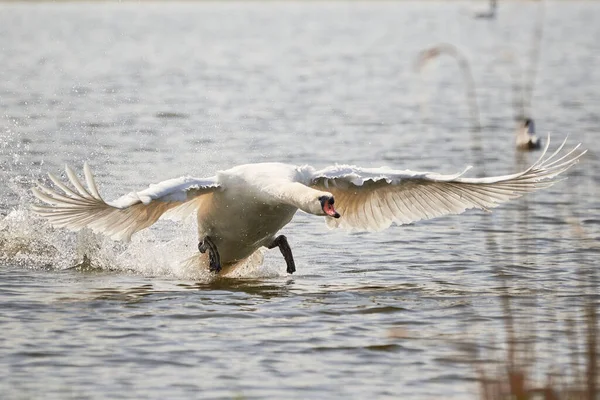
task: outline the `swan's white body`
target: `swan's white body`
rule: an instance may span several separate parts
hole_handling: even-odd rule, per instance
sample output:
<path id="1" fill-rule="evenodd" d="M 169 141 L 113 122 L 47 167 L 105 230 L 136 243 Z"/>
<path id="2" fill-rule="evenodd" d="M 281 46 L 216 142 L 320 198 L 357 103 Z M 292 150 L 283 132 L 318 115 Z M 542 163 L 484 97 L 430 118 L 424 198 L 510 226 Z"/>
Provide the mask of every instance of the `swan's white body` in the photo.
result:
<path id="1" fill-rule="evenodd" d="M 302 191 L 303 186 L 296 186 L 291 183 L 302 180 L 302 176 L 293 165 L 275 163 L 243 165 L 218 173 L 216 179 L 222 187 L 227 189 L 213 192 L 208 204 L 197 209 L 199 239 L 210 235 L 219 250 L 221 261 L 225 264 L 237 261 L 247 257 L 259 248 L 270 244 L 278 231 L 291 221 L 301 204 L 294 204 L 293 196 L 301 197 L 304 193 L 315 191 L 307 187 Z"/>
<path id="2" fill-rule="evenodd" d="M 574 149 L 559 158 L 560 149 L 544 159 L 545 152 L 534 165 L 521 173 L 485 178 L 462 178 L 463 174 L 443 175 L 427 172 L 402 171 L 385 168 L 362 168 L 351 166 L 333 166 L 318 171 L 309 166 L 296 166 L 278 163 L 247 164 L 219 172 L 213 177 L 200 179 L 188 177 L 167 180 L 139 192 L 133 192 L 112 202 L 105 202 L 101 197 L 89 167 L 85 164 L 84 171 L 87 188 L 83 186 L 70 168 L 66 167 L 67 175 L 74 188 L 69 187 L 49 173 L 50 178 L 64 194 L 41 185 L 32 192 L 47 205 L 35 205 L 32 209 L 55 225 L 77 230 L 86 227 L 114 238 L 127 240 L 136 232 L 151 225 L 164 215 L 182 217 L 197 212 L 199 238 L 211 237 L 219 252 L 223 265 L 229 265 L 250 255 L 262 246 L 269 246 L 280 229 L 289 223 L 298 209 L 314 215 L 325 216 L 328 226 L 354 230 L 379 230 L 389 227 L 392 223 L 403 224 L 448 214 L 458 214 L 470 208 L 488 209 L 529 192 L 552 185 L 556 177 L 576 163 L 584 152 L 574 155 Z M 337 210 L 341 215 L 340 219 L 327 215 L 319 199 L 323 196 L 334 197 Z"/>

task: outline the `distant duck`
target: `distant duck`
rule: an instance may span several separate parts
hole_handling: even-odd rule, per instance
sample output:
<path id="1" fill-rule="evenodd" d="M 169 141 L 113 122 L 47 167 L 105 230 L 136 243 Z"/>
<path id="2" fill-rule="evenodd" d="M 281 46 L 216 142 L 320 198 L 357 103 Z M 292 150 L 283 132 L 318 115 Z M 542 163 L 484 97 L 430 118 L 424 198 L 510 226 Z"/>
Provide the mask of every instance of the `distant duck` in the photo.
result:
<path id="1" fill-rule="evenodd" d="M 517 128 L 516 137 L 516 145 L 517 149 L 521 150 L 526 151 L 536 150 L 541 148 L 541 139 L 535 135 L 535 124 L 532 118 L 524 118 L 519 124 Z"/>
<path id="2" fill-rule="evenodd" d="M 490 3 L 490 8 L 488 11 L 484 12 L 479 12 L 474 15 L 475 19 L 494 19 L 496 15 L 497 1 L 498 0 L 491 0 Z"/>

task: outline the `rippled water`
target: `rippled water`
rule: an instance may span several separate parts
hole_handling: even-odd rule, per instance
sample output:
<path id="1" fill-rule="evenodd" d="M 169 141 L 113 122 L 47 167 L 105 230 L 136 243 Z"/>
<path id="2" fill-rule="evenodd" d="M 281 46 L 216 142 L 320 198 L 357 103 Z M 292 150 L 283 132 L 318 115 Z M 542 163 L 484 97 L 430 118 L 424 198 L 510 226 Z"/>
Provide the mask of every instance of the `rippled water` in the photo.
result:
<path id="1" fill-rule="evenodd" d="M 196 252 L 194 223 L 162 222 L 125 245 L 85 232 L 76 234 L 52 228 L 26 210 L 32 199 L 28 189 L 48 171 L 59 173 L 65 162 L 78 167 L 88 159 L 106 199 L 182 174 L 205 176 L 236 164 L 269 160 L 321 166 L 338 163 L 456 172 L 468 164 L 480 164 L 473 174 L 509 173 L 530 164 L 539 154 L 516 155 L 513 147 L 512 76 L 527 65 L 539 3 L 502 3 L 496 21 L 477 21 L 470 16 L 484 4 L 465 2 L 203 3 L 0 4 L 0 308 L 0 392 L 7 398 L 473 398 L 477 393 L 475 360 L 488 365 L 504 359 L 506 311 L 500 297 L 509 292 L 518 333 L 534 344 L 539 371 L 564 367 L 573 357 L 565 332 L 582 318 L 582 302 L 598 300 L 597 260 L 600 248 L 598 129 L 600 118 L 600 4 L 590 2 L 546 3 L 543 46 L 532 106 L 539 133 L 551 132 L 556 143 L 569 133 L 569 143 L 583 142 L 590 151 L 567 175 L 569 180 L 488 213 L 470 212 L 367 235 L 328 231 L 321 219 L 299 214 L 285 230 L 297 260 L 298 273 L 288 276 L 278 251 L 265 252 L 265 261 L 245 267 L 238 278 L 212 279 L 182 262 Z M 432 63 L 419 77 L 412 69 L 419 50 L 440 42 L 454 43 L 469 57 L 477 89 L 483 129 L 483 151 L 474 151 L 461 73 L 449 57 Z"/>

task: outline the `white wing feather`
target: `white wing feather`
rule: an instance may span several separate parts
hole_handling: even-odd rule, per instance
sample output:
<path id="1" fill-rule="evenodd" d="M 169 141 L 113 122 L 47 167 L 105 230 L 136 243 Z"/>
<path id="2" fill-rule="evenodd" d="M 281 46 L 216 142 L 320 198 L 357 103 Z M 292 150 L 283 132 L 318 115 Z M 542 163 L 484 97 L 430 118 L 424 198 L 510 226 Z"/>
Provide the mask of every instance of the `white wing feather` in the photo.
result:
<path id="1" fill-rule="evenodd" d="M 202 179 L 187 177 L 178 178 L 151 185 L 148 189 L 138 192 L 132 192 L 112 202 L 105 202 L 100 195 L 91 171 L 87 163 L 83 165 L 87 189 L 81 182 L 71 168 L 66 166 L 66 174 L 75 191 L 50 173 L 49 178 L 63 193 L 41 185 L 32 189 L 34 195 L 47 205 L 32 205 L 33 211 L 49 220 L 53 225 L 78 230 L 85 227 L 119 240 L 129 240 L 134 233 L 153 224 L 165 213 L 171 210 L 171 214 L 181 217 L 195 210 L 197 197 L 213 192 L 220 187 L 215 177 Z"/>
<path id="2" fill-rule="evenodd" d="M 392 223 L 405 224 L 449 214 L 459 214 L 472 207 L 486 210 L 527 193 L 551 186 L 558 181 L 557 176 L 574 165 L 585 152 L 574 154 L 579 145 L 562 156 L 557 158 L 566 141 L 549 157 L 545 157 L 550 142 L 548 138 L 543 154 L 536 163 L 526 170 L 515 174 L 483 178 L 462 178 L 464 172 L 454 175 L 444 175 L 428 172 L 401 171 L 384 168 L 362 168 L 344 165 L 329 167 L 319 171 L 312 171 L 310 186 L 332 193 L 335 199 L 335 207 L 342 217 L 338 219 L 326 217 L 327 226 L 356 230 L 377 231 L 389 227 Z"/>

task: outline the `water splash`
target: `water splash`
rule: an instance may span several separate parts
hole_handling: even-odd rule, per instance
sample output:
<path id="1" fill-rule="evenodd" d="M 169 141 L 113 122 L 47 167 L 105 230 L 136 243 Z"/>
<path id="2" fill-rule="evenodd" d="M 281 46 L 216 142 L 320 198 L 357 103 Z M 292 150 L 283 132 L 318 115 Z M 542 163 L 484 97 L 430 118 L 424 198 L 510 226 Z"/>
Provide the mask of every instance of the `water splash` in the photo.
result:
<path id="1" fill-rule="evenodd" d="M 189 221 L 177 225 L 175 238 L 167 240 L 159 237 L 160 230 L 149 229 L 136 234 L 130 243 L 115 241 L 86 229 L 76 232 L 72 232 L 62 229 L 56 229 L 27 209 L 19 207 L 0 219 L 0 262 L 24 268 L 61 270 L 72 269 L 84 272 L 95 271 L 109 271 L 147 276 L 158 276 L 197 281 L 212 281 L 216 276 L 209 272 L 207 254 L 199 254 L 195 243 L 196 231 L 195 223 Z M 264 256 L 264 249 L 260 249 L 249 257 L 225 269 L 220 276 L 239 278 L 271 277 L 280 275 L 279 268 L 275 269 L 263 264 Z M 160 224 L 174 224 L 169 221 Z"/>

